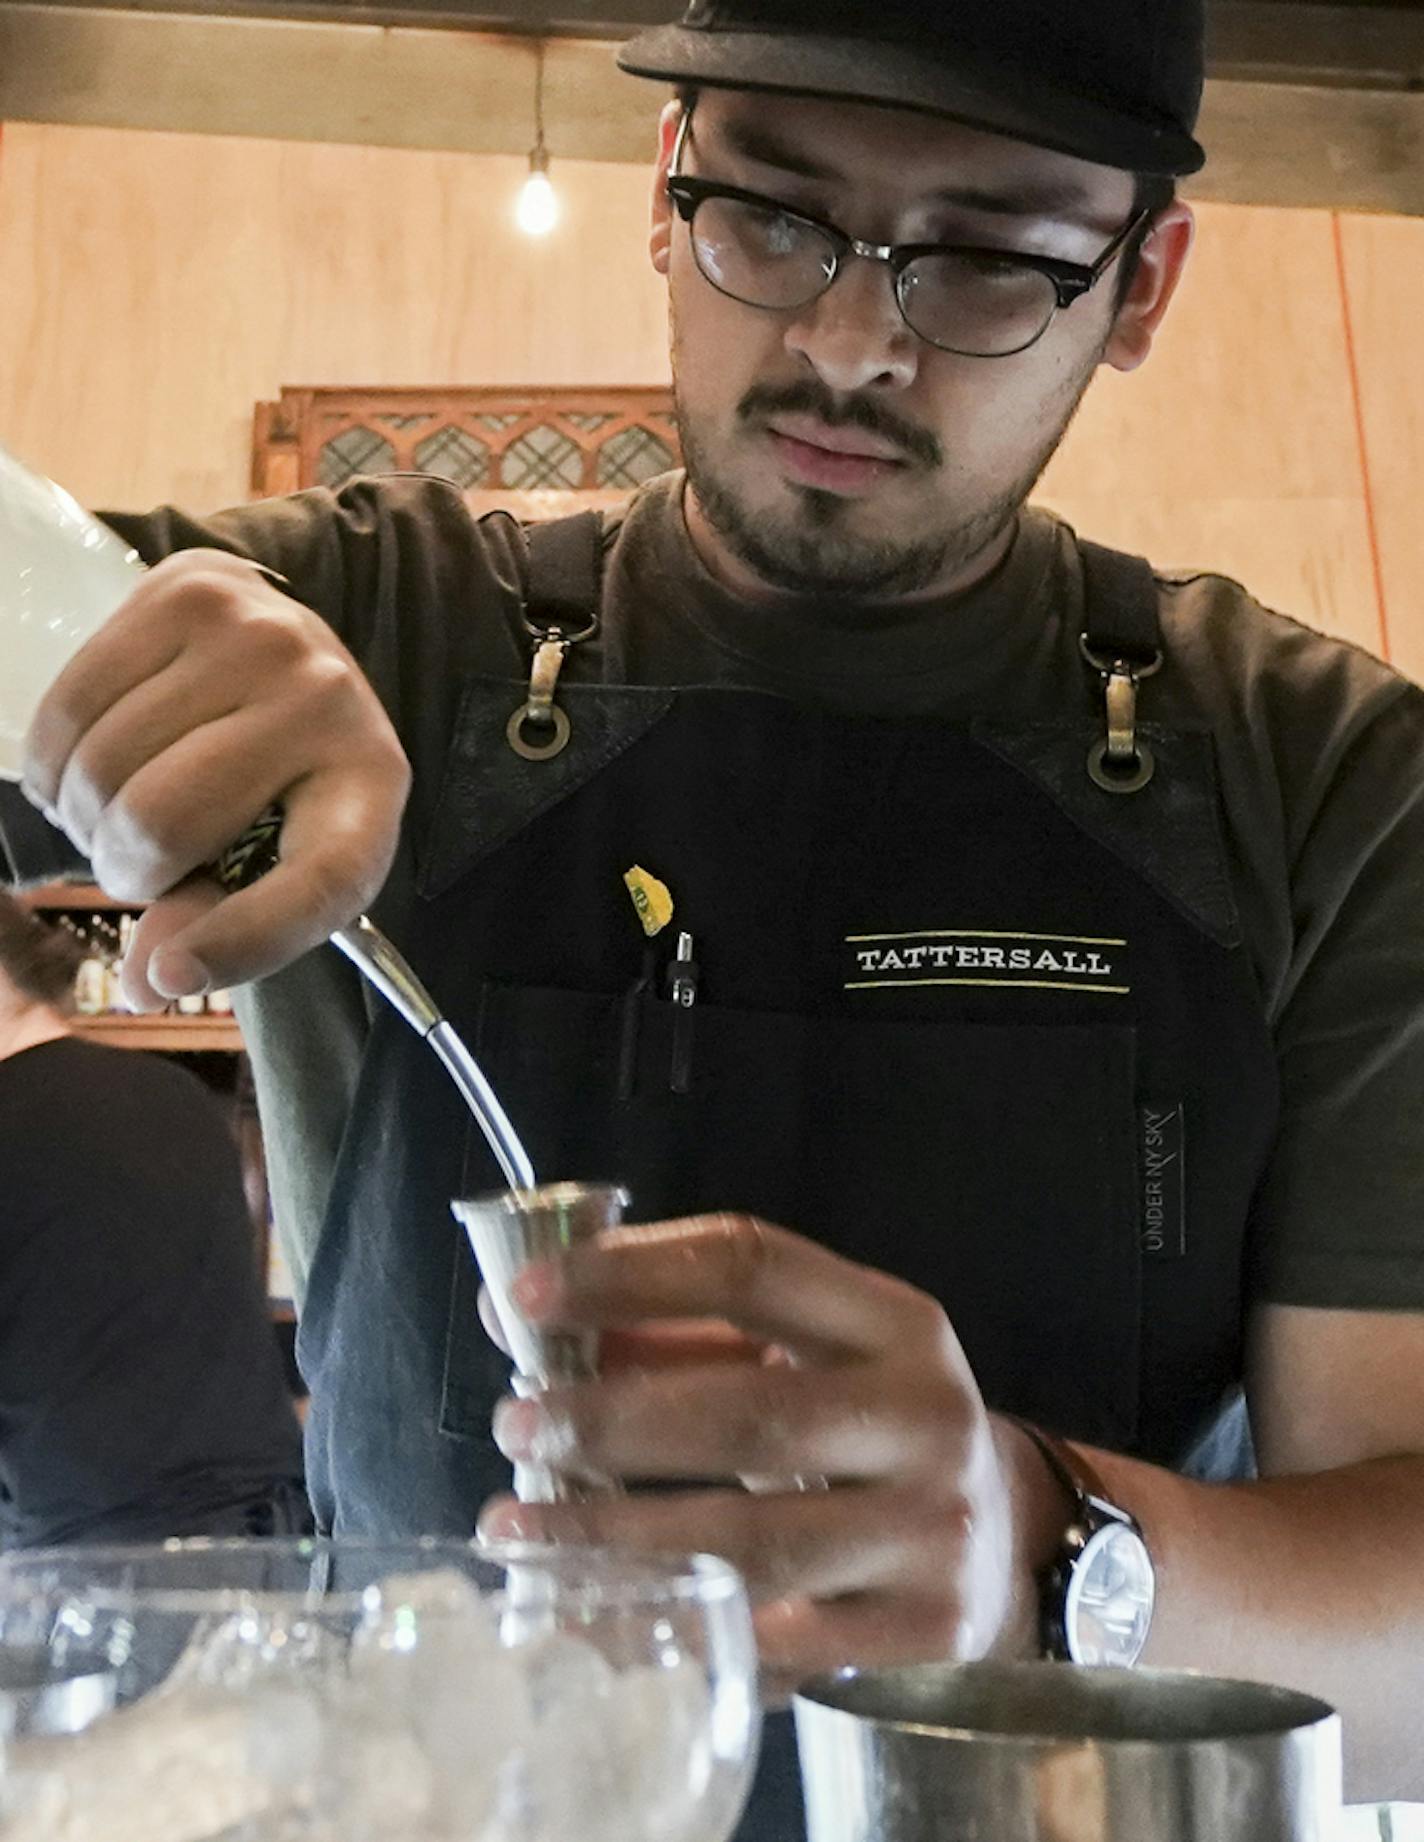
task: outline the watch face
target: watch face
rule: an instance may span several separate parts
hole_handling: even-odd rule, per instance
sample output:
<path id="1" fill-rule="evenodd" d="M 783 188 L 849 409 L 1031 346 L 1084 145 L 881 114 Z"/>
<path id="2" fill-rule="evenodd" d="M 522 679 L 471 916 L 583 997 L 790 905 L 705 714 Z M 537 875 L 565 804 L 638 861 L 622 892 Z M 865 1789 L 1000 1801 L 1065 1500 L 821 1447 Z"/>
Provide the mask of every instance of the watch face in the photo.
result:
<path id="1" fill-rule="evenodd" d="M 1145 1644 L 1155 1597 L 1155 1574 L 1144 1542 L 1136 1530 L 1124 1523 L 1110 1523 L 1097 1529 L 1089 1538 L 1075 1564 L 1068 1584 L 1064 1609 L 1064 1634 L 1071 1661 L 1088 1665 L 1128 1666 L 1135 1663 Z"/>

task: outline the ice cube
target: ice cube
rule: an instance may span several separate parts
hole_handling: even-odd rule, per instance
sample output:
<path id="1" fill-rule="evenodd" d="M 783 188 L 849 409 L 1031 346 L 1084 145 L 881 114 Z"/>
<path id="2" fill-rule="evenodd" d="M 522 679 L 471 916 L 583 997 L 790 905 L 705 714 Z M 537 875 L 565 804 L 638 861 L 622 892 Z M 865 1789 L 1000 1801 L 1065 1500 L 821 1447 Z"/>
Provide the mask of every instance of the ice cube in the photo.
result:
<path id="1" fill-rule="evenodd" d="M 516 1656 L 502 1646 L 497 1620 L 472 1582 L 454 1571 L 388 1579 L 372 1594 L 352 1644 L 350 1679 L 352 1717 L 368 1730 L 405 1734 L 418 1752 L 427 1775 L 422 1842 L 475 1842 L 497 1815 L 502 1785 L 525 1740 L 530 1719 L 527 1682 Z"/>
<path id="2" fill-rule="evenodd" d="M 668 1667 L 634 1667 L 620 1673 L 615 1682 L 613 1712 L 626 1797 L 627 1823 L 625 1833 L 632 1842 L 680 1842 L 694 1834 L 714 1769 L 710 1690 L 703 1668 L 692 1659 L 684 1657 Z"/>
<path id="3" fill-rule="evenodd" d="M 532 1717 L 537 1724 L 553 1726 L 581 1718 L 611 1695 L 616 1680 L 614 1671 L 600 1651 L 591 1644 L 567 1633 L 556 1632 L 514 1653 L 521 1667 L 528 1687 Z"/>
<path id="4" fill-rule="evenodd" d="M 365 1594 L 362 1616 L 351 1640 L 350 1665 L 353 1681 L 368 1681 L 379 1688 L 386 1678 L 403 1692 L 418 1693 L 426 1678 L 441 1686 L 458 1677 L 463 1683 L 487 1661 L 502 1652 L 497 1621 L 474 1584 L 453 1570 L 388 1579 Z"/>
<path id="5" fill-rule="evenodd" d="M 193 1687 L 168 1696 L 152 1695 L 71 1736 L 16 1741 L 7 1751 L 4 1776 L 4 1842 L 204 1842 L 277 1817 L 294 1806 L 293 1791 L 253 1769 L 254 1701 L 219 1690 Z"/>
<path id="6" fill-rule="evenodd" d="M 683 1658 L 666 1667 L 644 1665 L 616 1671 L 596 1647 L 565 1632 L 519 1650 L 528 1677 L 533 1725 L 519 1772 L 518 1824 L 509 1834 L 519 1842 L 680 1842 L 695 1836 L 713 1770 L 709 1689 L 701 1667 Z"/>
<path id="7" fill-rule="evenodd" d="M 580 1842 L 630 1842 L 613 1816 L 622 1806 L 617 1783 L 618 1768 L 610 1723 L 615 1672 L 595 1645 L 565 1632 L 555 1631 L 521 1643 L 510 1654 L 519 1666 L 528 1701 L 528 1724 L 522 1748 L 508 1768 L 501 1804 L 502 1842 L 559 1842 L 566 1837 Z"/>
<path id="8" fill-rule="evenodd" d="M 347 1645 L 346 1635 L 314 1613 L 297 1613 L 257 1602 L 197 1621 L 177 1662 L 161 1686 L 163 1694 L 193 1686 L 219 1686 L 243 1693 L 262 1680 L 299 1675 L 335 1674 L 343 1669 Z"/>
<path id="9" fill-rule="evenodd" d="M 435 1797 L 432 1766 L 408 1722 L 392 1725 L 388 1709 L 374 1708 L 360 1696 L 342 1696 L 333 1703 L 313 1804 L 323 1819 L 323 1828 L 343 1842 L 445 1842 L 431 1824 Z"/>

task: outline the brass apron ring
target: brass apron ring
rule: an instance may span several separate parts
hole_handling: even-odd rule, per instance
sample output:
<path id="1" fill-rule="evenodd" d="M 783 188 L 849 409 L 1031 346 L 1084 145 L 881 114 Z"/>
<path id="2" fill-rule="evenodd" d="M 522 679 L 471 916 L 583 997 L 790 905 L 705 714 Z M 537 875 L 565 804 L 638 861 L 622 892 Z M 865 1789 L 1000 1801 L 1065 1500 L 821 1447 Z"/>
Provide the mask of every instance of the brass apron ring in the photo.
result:
<path id="1" fill-rule="evenodd" d="M 1164 659 L 1160 648 L 1147 661 L 1138 663 L 1093 649 L 1086 634 L 1080 634 L 1079 643 L 1081 655 L 1104 683 L 1107 735 L 1089 750 L 1087 768 L 1090 779 L 1102 790 L 1115 794 L 1132 794 L 1149 784 L 1155 772 L 1155 759 L 1149 746 L 1136 737 L 1138 683 L 1160 670 Z"/>

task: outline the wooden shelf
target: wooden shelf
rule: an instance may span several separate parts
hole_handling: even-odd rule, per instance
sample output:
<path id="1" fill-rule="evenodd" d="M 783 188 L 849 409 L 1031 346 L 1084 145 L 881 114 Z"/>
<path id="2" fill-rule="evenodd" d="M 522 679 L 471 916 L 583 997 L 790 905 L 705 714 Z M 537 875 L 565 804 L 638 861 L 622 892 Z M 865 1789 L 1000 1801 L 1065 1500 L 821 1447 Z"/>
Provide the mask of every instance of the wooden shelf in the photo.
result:
<path id="1" fill-rule="evenodd" d="M 71 1020 L 74 1033 L 83 1039 L 139 1050 L 190 1052 L 242 1052 L 244 1045 L 236 1020 L 229 1014 L 204 1014 L 188 1016 L 172 1012 L 148 1015 L 104 1014 L 94 1016 L 78 1015 Z M 91 912 L 136 912 L 144 905 L 116 900 L 91 883 L 55 882 L 33 886 L 20 892 L 20 900 L 31 910 L 48 911 L 74 909 Z"/>
<path id="2" fill-rule="evenodd" d="M 85 1040 L 139 1050 L 195 1052 L 204 1051 L 241 1052 L 244 1046 L 240 1030 L 234 1018 L 224 1015 L 116 1015 L 76 1016 L 71 1023 L 75 1034 Z"/>
<path id="3" fill-rule="evenodd" d="M 116 900 L 91 883 L 54 882 L 30 887 L 19 892 L 20 901 L 30 909 L 83 909 L 90 912 L 137 912 L 145 904 Z"/>

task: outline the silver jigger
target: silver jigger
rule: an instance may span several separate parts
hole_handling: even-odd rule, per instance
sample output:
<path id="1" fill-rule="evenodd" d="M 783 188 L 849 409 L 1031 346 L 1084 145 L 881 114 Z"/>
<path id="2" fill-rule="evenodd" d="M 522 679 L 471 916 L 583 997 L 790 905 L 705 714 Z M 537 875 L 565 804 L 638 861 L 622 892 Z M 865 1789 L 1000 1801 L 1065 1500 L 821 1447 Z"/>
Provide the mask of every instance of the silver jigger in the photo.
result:
<path id="1" fill-rule="evenodd" d="M 794 1701 L 810 1842 L 1077 1842 L 1334 1842 L 1341 1814 L 1342 1755 L 1339 1719 L 1326 1704 L 1297 1691 L 1181 1673 L 1040 1663 L 977 1663 L 846 1673 L 805 1684 Z"/>
<path id="2" fill-rule="evenodd" d="M 618 1186 L 561 1183 L 453 1201 L 451 1209 L 466 1230 L 505 1341 L 514 1361 L 513 1392 L 524 1398 L 549 1388 L 594 1379 L 598 1372 L 598 1332 L 541 1331 L 528 1322 L 513 1303 L 509 1289 L 513 1278 L 531 1262 L 554 1257 L 620 1223 L 630 1197 Z M 557 1472 L 541 1464 L 517 1463 L 514 1469 L 514 1493 L 524 1502 L 576 1501 L 622 1491 L 618 1481 L 602 1474 Z"/>

